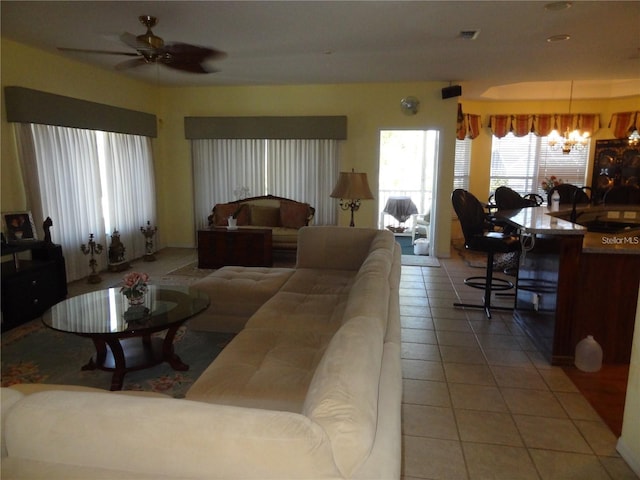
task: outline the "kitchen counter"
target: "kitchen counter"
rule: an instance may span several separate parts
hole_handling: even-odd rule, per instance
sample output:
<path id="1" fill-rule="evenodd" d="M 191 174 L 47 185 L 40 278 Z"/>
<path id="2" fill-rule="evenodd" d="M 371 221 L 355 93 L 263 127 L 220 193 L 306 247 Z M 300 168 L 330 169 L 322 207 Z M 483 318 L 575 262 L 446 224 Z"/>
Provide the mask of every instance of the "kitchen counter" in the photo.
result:
<path id="1" fill-rule="evenodd" d="M 522 240 L 523 252 L 519 262 L 514 318 L 550 363 L 558 365 L 573 364 L 576 344 L 587 335 L 592 335 L 603 347 L 603 363 L 629 363 L 640 277 L 640 206 L 621 205 L 617 206 L 577 206 L 575 223 L 568 221 L 572 212 L 571 207 L 552 212 L 545 206 L 497 212 L 496 216 L 519 230 Z"/>
<path id="2" fill-rule="evenodd" d="M 623 232 L 613 233 L 594 232 L 579 224 L 570 222 L 571 209 L 564 208 L 552 213 L 547 206 L 525 208 L 518 210 L 496 212 L 496 217 L 500 218 L 520 230 L 523 234 L 538 235 L 583 235 L 582 253 L 629 254 L 640 255 L 640 205 L 621 205 L 619 206 L 580 206 L 576 209 L 578 221 L 583 223 L 589 219 L 620 221 L 624 220 L 637 224 L 637 228 L 633 227 Z"/>

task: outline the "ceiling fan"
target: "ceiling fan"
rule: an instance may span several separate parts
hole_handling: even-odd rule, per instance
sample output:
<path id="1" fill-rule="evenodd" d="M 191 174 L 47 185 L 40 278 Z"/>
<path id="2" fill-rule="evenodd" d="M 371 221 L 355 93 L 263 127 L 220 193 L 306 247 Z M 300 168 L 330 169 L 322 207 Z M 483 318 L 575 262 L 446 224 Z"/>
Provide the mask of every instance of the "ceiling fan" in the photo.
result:
<path id="1" fill-rule="evenodd" d="M 207 66 L 203 63 L 208 60 L 220 59 L 226 57 L 225 53 L 214 49 L 183 43 L 165 43 L 163 39 L 153 34 L 152 29 L 158 22 L 156 17 L 148 15 L 138 16 L 140 22 L 148 29 L 145 33 L 137 36 L 126 32 L 119 37 L 122 42 L 136 50 L 136 52 L 126 51 L 114 51 L 57 47 L 62 51 L 132 56 L 136 58 L 119 63 L 114 67 L 119 70 L 155 63 L 159 63 L 173 69 L 194 73 L 210 73 L 218 71 Z"/>

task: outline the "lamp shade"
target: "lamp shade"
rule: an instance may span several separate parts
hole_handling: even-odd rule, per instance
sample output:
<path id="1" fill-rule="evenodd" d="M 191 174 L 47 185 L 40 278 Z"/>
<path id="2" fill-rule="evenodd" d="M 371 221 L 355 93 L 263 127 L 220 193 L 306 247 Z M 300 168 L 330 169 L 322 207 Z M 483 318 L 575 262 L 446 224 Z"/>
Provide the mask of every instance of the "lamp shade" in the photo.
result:
<path id="1" fill-rule="evenodd" d="M 339 178 L 334 189 L 330 195 L 331 198 L 352 199 L 375 199 L 369 187 L 366 173 L 346 172 L 340 172 Z"/>

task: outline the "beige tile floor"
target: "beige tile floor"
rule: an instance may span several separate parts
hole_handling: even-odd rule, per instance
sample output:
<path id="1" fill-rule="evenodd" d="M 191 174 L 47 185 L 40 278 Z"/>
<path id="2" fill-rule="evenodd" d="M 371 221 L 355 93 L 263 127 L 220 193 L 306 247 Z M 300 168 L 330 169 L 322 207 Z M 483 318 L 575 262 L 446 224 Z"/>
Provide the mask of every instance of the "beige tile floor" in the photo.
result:
<path id="1" fill-rule="evenodd" d="M 483 292 L 463 285 L 464 277 L 483 274 L 483 270 L 469 267 L 453 252 L 454 258 L 440 260 L 441 268 L 403 266 L 401 283 L 402 347 L 404 385 L 403 410 L 403 479 L 461 480 L 492 479 L 556 479 L 560 480 L 633 479 L 637 478 L 615 450 L 617 439 L 560 368 L 549 366 L 513 320 L 511 312 L 494 312 L 490 321 L 482 310 L 453 308 L 453 301 L 479 303 Z M 502 299 L 500 305 L 514 300 Z"/>
<path id="2" fill-rule="evenodd" d="M 461 309 L 452 307 L 454 301 L 479 302 L 482 293 L 463 284 L 463 279 L 471 275 L 482 275 L 483 270 L 468 267 L 454 252 L 452 259 L 440 259 L 440 268 L 403 266 L 401 283 L 402 347 L 404 385 L 403 400 L 403 480 L 426 479 L 458 480 L 495 479 L 621 480 L 638 479 L 615 450 L 616 438 L 560 368 L 548 365 L 514 322 L 510 313 L 497 311 L 489 321 L 481 310 Z M 132 270 L 148 272 L 153 280 L 168 281 L 166 273 L 196 260 L 195 249 L 169 249 L 158 252 L 156 262 L 132 261 Z M 80 280 L 69 285 L 70 296 L 113 285 L 122 279 L 123 273 L 102 273 L 102 284 L 92 285 Z"/>

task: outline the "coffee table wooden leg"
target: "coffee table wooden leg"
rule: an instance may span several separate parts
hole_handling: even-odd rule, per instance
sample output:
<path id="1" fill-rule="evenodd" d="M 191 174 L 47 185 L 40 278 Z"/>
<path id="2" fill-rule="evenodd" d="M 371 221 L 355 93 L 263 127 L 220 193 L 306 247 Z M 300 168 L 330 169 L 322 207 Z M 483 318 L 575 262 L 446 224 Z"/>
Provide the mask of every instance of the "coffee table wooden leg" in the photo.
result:
<path id="1" fill-rule="evenodd" d="M 172 327 L 168 330 L 163 342 L 162 351 L 164 361 L 168 362 L 173 369 L 179 371 L 185 371 L 189 370 L 189 366 L 187 364 L 183 363 L 179 356 L 175 352 L 173 344 L 174 339 L 177 332 L 181 325 L 177 325 Z"/>
<path id="2" fill-rule="evenodd" d="M 122 389 L 124 378 L 126 371 L 126 364 L 124 352 L 121 344 L 118 338 L 110 341 L 107 341 L 112 353 L 114 360 L 114 372 L 112 378 L 112 382 L 110 390 L 114 391 Z"/>
<path id="3" fill-rule="evenodd" d="M 91 370 L 95 370 L 100 365 L 104 364 L 106 357 L 106 344 L 102 339 L 92 338 L 96 351 L 95 357 L 90 358 L 88 363 L 80 368 L 82 371 Z"/>

